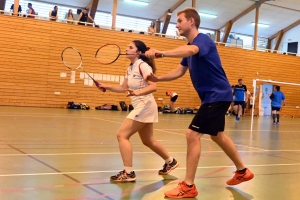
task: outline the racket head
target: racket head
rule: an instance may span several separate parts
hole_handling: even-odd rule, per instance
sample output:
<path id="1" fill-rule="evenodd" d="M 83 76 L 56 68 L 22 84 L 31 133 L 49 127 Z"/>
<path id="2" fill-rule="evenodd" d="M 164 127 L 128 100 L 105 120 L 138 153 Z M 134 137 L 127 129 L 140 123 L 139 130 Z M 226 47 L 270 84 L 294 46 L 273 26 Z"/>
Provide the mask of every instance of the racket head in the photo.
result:
<path id="1" fill-rule="evenodd" d="M 75 70 L 81 67 L 82 63 L 82 56 L 80 52 L 76 49 L 73 47 L 69 47 L 71 46 L 64 48 L 61 54 L 61 58 L 64 65 L 68 68 L 72 70 Z"/>
<path id="2" fill-rule="evenodd" d="M 121 52 L 121 48 L 116 44 L 106 44 L 98 48 L 95 54 L 95 57 L 96 61 L 102 64 L 106 65 L 111 64 L 118 60 L 119 56 L 122 55 Z"/>

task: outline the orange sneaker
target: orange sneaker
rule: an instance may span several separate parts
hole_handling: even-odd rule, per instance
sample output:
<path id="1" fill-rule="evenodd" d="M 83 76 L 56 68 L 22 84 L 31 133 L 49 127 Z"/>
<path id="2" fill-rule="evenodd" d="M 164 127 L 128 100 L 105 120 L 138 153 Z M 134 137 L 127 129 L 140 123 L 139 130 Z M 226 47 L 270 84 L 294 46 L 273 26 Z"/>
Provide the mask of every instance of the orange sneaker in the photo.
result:
<path id="1" fill-rule="evenodd" d="M 183 181 L 179 183 L 177 187 L 171 190 L 164 193 L 166 197 L 173 198 L 192 198 L 197 196 L 198 194 L 198 192 L 195 186 L 195 183 L 192 187 L 188 187 L 184 181 Z"/>
<path id="2" fill-rule="evenodd" d="M 251 180 L 254 176 L 254 175 L 247 167 L 245 173 L 240 173 L 236 171 L 234 177 L 226 181 L 227 184 L 230 185 L 236 185 L 241 183 L 247 181 Z"/>

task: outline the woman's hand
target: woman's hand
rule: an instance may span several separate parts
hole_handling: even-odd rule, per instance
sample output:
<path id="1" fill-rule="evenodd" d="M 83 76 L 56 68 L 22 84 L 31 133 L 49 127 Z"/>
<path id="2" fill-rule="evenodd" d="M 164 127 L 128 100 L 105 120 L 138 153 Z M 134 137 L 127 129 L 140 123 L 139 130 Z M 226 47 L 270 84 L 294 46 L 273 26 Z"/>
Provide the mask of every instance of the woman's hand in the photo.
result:
<path id="1" fill-rule="evenodd" d="M 138 91 L 132 91 L 134 90 L 127 88 L 129 89 L 124 90 L 128 92 L 127 97 L 132 96 L 139 96 Z"/>

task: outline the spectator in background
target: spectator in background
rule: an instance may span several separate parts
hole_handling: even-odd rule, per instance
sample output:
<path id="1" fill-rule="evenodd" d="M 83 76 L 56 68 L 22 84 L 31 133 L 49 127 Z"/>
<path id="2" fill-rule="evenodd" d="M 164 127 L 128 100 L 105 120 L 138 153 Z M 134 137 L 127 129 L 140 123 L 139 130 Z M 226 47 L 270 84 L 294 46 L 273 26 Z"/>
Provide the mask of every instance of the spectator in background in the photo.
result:
<path id="1" fill-rule="evenodd" d="M 174 111 L 174 104 L 176 101 L 178 97 L 178 94 L 172 91 L 168 91 L 167 90 L 166 95 L 170 97 L 170 107 L 171 111 Z"/>
<path id="2" fill-rule="evenodd" d="M 29 7 L 28 12 L 28 13 L 27 17 L 30 18 L 35 18 L 36 12 L 35 14 L 35 10 L 32 8 L 32 4 L 30 3 L 28 3 L 28 9 Z"/>
<path id="3" fill-rule="evenodd" d="M 73 24 L 73 22 L 75 19 L 72 12 L 72 9 L 69 9 L 68 13 L 66 15 L 66 19 L 68 20 L 67 23 L 69 23 Z"/>
<path id="4" fill-rule="evenodd" d="M 85 25 L 87 23 L 88 19 L 88 18 L 95 23 L 95 22 L 91 16 L 90 16 L 88 12 L 89 12 L 89 9 L 87 8 L 85 8 L 80 14 L 78 18 L 78 25 Z"/>
<path id="5" fill-rule="evenodd" d="M 152 21 L 149 27 L 148 28 L 148 34 L 150 35 L 154 35 L 156 33 L 155 26 L 155 21 Z"/>
<path id="6" fill-rule="evenodd" d="M 13 13 L 14 13 L 14 4 L 12 4 L 10 8 L 10 11 Z M 21 13 L 22 12 L 22 8 L 20 4 L 18 8 L 18 13 Z M 21 16 L 21 14 L 18 15 Z M 13 14 L 12 14 L 12 15 L 13 15 Z"/>
<path id="7" fill-rule="evenodd" d="M 54 6 L 54 10 L 50 10 L 49 15 L 50 20 L 55 21 L 58 19 L 58 7 L 56 6 Z"/>

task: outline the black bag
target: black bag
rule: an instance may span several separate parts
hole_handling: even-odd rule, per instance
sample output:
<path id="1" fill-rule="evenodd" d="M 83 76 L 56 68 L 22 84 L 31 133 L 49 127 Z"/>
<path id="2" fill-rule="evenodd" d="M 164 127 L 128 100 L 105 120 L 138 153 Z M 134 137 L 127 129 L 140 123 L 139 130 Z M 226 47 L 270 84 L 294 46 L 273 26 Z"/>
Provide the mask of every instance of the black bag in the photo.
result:
<path id="1" fill-rule="evenodd" d="M 184 108 L 183 111 L 184 114 L 194 114 L 193 110 L 190 108 Z"/>
<path id="2" fill-rule="evenodd" d="M 120 101 L 119 103 L 122 111 L 127 111 L 127 106 L 125 102 L 124 101 Z"/>
<path id="3" fill-rule="evenodd" d="M 132 111 L 134 109 L 132 105 L 130 103 L 129 107 L 129 111 Z"/>
<path id="4" fill-rule="evenodd" d="M 68 102 L 67 108 L 70 109 L 81 109 L 81 105 L 77 103 L 72 102 Z"/>

